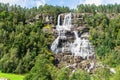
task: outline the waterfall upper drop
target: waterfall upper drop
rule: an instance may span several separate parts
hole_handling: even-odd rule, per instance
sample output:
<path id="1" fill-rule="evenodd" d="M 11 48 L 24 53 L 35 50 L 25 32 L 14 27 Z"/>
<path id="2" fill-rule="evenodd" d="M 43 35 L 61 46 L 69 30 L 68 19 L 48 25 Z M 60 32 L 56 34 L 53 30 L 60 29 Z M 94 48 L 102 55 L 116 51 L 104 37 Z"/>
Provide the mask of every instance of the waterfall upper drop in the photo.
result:
<path id="1" fill-rule="evenodd" d="M 76 56 L 80 56 L 85 59 L 86 58 L 88 58 L 92 53 L 93 55 L 94 51 L 93 47 L 89 41 L 88 38 L 88 32 L 82 33 L 81 31 L 81 34 L 78 34 L 78 31 L 74 29 L 73 25 L 72 24 L 72 15 L 70 12 L 69 14 L 65 14 L 62 22 L 61 17 L 61 15 L 58 16 L 58 20 L 56 28 L 58 36 L 54 41 L 51 46 L 52 53 L 53 52 L 56 54 L 60 53 L 64 54 L 69 53 L 72 55 Z"/>
<path id="2" fill-rule="evenodd" d="M 64 17 L 64 20 L 61 26 L 60 23 L 61 15 L 58 16 L 58 20 L 56 28 L 57 31 L 64 30 L 71 30 L 71 13 L 68 14 L 67 13 Z"/>

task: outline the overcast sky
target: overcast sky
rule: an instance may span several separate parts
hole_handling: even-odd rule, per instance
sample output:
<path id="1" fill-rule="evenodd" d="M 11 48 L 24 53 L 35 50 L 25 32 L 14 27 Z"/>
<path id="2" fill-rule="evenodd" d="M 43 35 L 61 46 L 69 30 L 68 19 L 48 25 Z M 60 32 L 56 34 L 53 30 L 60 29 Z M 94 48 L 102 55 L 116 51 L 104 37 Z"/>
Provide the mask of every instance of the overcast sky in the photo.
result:
<path id="1" fill-rule="evenodd" d="M 9 3 L 11 5 L 17 4 L 18 5 L 22 5 L 20 6 L 30 8 L 35 6 L 36 7 L 40 6 L 41 5 L 48 4 L 62 6 L 67 6 L 71 8 L 76 8 L 78 4 L 93 4 L 93 3 L 97 5 L 104 4 L 116 4 L 114 3 L 120 4 L 120 0 L 0 0 L 1 3 Z"/>

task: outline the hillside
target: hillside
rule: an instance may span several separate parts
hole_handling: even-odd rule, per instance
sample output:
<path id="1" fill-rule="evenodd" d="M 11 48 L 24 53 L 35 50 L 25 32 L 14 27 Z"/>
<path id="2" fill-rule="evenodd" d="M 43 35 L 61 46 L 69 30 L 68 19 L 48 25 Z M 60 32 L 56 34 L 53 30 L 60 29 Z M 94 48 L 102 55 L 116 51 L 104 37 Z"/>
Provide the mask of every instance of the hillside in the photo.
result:
<path id="1" fill-rule="evenodd" d="M 19 6 L 11 6 L 8 4 L 4 4 L 0 3 L 0 71 L 5 72 L 3 73 L 25 74 L 29 74 L 23 79 L 26 80 L 79 80 L 120 80 L 120 42 L 120 5 L 117 4 L 113 5 L 102 5 L 98 6 L 92 5 L 78 5 L 78 8 L 74 10 L 67 7 L 64 7 L 48 5 L 41 6 L 38 8 L 34 7 L 29 9 L 27 8 L 23 8 Z M 90 42 L 93 47 L 94 45 L 94 55 L 96 56 L 96 60 L 107 68 L 98 68 L 92 73 L 88 73 L 87 71 L 80 68 L 75 68 L 75 72 L 72 73 L 70 68 L 65 68 L 66 62 L 71 62 L 72 64 L 74 58 L 66 56 L 62 57 L 63 61 L 63 64 L 61 61 L 58 68 L 54 62 L 56 60 L 56 56 L 54 52 L 55 50 L 52 51 L 50 47 L 55 39 L 59 36 L 56 26 L 58 22 L 58 16 L 61 15 L 61 20 L 60 25 L 62 25 L 61 23 L 64 19 L 64 14 L 68 14 L 69 13 L 73 13 L 73 17 L 76 17 L 70 22 L 73 26 L 72 31 L 79 31 L 78 32 L 78 37 L 82 37 L 81 36 L 84 32 L 89 33 L 89 37 L 86 38 L 90 41 Z M 76 33 L 74 32 L 73 33 L 68 31 L 65 35 L 68 37 L 68 42 L 73 42 L 76 36 L 72 36 Z M 109 67 L 110 68 L 114 68 L 116 72 L 115 74 L 110 72 L 108 68 Z M 78 51 L 74 47 L 70 49 L 72 49 L 75 51 L 71 52 L 76 55 L 75 50 Z M 81 59 L 77 58 L 76 62 L 77 61 L 79 65 L 81 65 L 80 61 Z M 85 60 L 86 64 L 89 63 L 89 60 Z M 62 42 L 59 46 L 59 47 L 63 46 Z M 65 28 L 64 26 L 63 29 Z"/>

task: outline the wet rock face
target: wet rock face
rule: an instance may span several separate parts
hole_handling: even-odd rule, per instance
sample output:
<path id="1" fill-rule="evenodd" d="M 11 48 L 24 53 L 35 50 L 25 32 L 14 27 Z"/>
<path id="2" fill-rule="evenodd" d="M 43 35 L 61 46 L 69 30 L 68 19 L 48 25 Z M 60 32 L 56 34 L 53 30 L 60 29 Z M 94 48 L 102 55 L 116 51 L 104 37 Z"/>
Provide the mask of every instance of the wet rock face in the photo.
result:
<path id="1" fill-rule="evenodd" d="M 72 72 L 73 71 L 77 69 L 81 69 L 85 70 L 90 73 L 93 73 L 95 70 L 97 65 L 96 64 L 96 60 L 94 58 L 95 55 L 91 55 L 93 56 L 89 59 L 84 59 L 80 56 L 66 55 L 60 54 L 56 54 L 55 56 L 54 54 L 55 60 L 54 61 L 54 65 L 59 68 L 66 67 L 70 68 Z"/>
<path id="2" fill-rule="evenodd" d="M 56 67 L 61 68 L 66 67 L 70 69 L 71 71 L 72 72 L 73 72 L 78 69 L 86 70 L 88 73 L 93 74 L 95 73 L 98 68 L 101 68 L 110 70 L 111 73 L 116 73 L 115 69 L 113 68 L 111 68 L 102 64 L 98 62 L 97 62 L 96 58 L 94 54 L 91 55 L 90 58 L 86 59 L 83 59 L 83 58 L 79 56 L 75 56 L 68 54 L 64 54 L 64 55 L 60 53 L 61 54 L 55 54 L 54 56 L 55 58 L 53 62 Z"/>

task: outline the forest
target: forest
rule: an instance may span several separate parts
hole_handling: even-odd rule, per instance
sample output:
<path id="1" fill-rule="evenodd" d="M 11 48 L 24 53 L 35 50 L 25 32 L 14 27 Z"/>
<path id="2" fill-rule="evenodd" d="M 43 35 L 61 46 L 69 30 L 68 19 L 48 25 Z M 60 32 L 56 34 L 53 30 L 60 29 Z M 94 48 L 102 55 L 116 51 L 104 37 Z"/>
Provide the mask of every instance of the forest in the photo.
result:
<path id="1" fill-rule="evenodd" d="M 20 6 L 16 6 L 18 5 L 11 6 L 7 4 L 0 3 L 0 71 L 6 73 L 22 74 L 26 74 L 24 80 L 120 80 L 120 27 L 120 5 L 118 4 L 98 5 L 100 6 L 92 5 L 85 5 L 81 4 L 77 6 L 77 9 L 71 9 L 68 7 L 53 6 L 47 4 L 43 6 L 35 7 L 28 9 L 30 8 L 23 8 Z M 68 12 L 79 13 L 89 13 L 94 15 L 91 17 L 87 16 L 84 16 L 86 24 L 90 29 L 90 40 L 95 47 L 95 53 L 97 57 L 98 61 L 99 61 L 104 64 L 109 66 L 115 68 L 116 72 L 115 74 L 111 74 L 107 69 L 100 69 L 96 70 L 95 74 L 90 74 L 85 71 L 80 69 L 76 71 L 72 74 L 70 74 L 70 70 L 68 68 L 64 68 L 60 69 L 55 66 L 54 66 L 53 62 L 54 58 L 54 54 L 50 51 L 50 46 L 53 40 L 55 39 L 52 33 L 53 32 L 47 32 L 43 31 L 43 28 L 47 26 L 46 25 L 42 19 L 37 20 L 32 24 L 26 23 L 26 20 L 28 20 L 34 17 L 38 14 L 46 14 L 53 15 L 54 17 L 54 25 L 56 25 L 58 15 L 62 13 L 70 13 Z M 49 24 L 50 28 L 51 24 Z"/>

